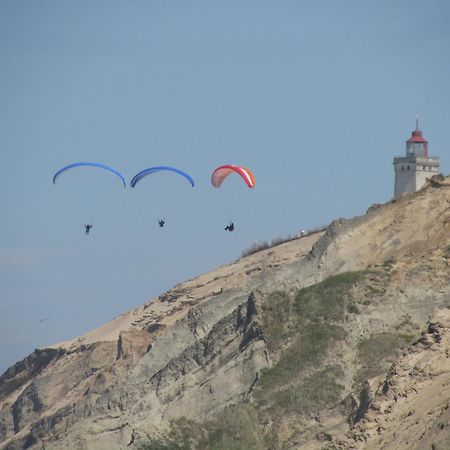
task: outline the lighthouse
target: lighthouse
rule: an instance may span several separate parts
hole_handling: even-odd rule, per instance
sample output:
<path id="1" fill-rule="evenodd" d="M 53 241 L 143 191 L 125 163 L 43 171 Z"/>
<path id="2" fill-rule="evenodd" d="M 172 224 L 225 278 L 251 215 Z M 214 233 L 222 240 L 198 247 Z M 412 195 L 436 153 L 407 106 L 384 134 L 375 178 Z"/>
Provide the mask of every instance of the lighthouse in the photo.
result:
<path id="1" fill-rule="evenodd" d="M 405 192 L 414 192 L 419 190 L 425 184 L 427 179 L 439 173 L 440 161 L 438 157 L 428 155 L 428 141 L 422 136 L 422 132 L 419 130 L 418 117 L 416 117 L 416 128 L 412 133 L 411 137 L 406 142 L 406 155 L 402 156 L 394 157 L 393 163 L 395 172 L 395 185 L 394 196 L 396 197 Z"/>

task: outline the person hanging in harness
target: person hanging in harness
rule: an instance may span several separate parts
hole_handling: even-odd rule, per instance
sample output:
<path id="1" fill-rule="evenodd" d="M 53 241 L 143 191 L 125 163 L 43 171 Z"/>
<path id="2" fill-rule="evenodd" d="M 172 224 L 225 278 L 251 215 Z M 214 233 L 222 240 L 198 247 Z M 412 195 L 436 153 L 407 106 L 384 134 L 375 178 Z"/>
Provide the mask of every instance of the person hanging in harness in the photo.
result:
<path id="1" fill-rule="evenodd" d="M 86 224 L 84 225 L 85 229 L 85 233 L 87 236 L 90 232 L 91 228 L 93 228 L 93 225 L 91 224 Z"/>
<path id="2" fill-rule="evenodd" d="M 230 232 L 234 231 L 234 223 L 232 222 L 223 229 Z"/>
<path id="3" fill-rule="evenodd" d="M 162 227 L 160 228 L 164 227 L 165 223 L 166 222 L 162 219 L 159 219 L 158 221 L 159 227 Z"/>

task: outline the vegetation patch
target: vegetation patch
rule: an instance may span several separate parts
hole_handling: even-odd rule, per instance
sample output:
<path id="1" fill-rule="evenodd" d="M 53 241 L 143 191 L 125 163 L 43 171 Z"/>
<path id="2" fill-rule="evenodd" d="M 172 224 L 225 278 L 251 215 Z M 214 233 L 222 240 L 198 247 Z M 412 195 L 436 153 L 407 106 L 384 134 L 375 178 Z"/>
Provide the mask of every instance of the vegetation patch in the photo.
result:
<path id="1" fill-rule="evenodd" d="M 355 387 L 359 389 L 366 380 L 384 373 L 395 360 L 402 349 L 411 343 L 415 336 L 413 334 L 401 333 L 396 334 L 387 332 L 374 334 L 361 340 L 358 345 L 358 352 L 360 363 L 360 368 L 355 377 Z"/>
<path id="2" fill-rule="evenodd" d="M 350 302 L 347 306 L 347 312 L 351 314 L 359 314 L 360 312 L 359 308 L 358 307 L 354 302 Z"/>
<path id="3" fill-rule="evenodd" d="M 263 326 L 269 351 L 280 350 L 274 356 L 277 360 L 273 367 L 263 370 L 259 381 L 254 391 L 255 400 L 260 407 L 278 410 L 284 409 L 301 414 L 315 409 L 317 411 L 324 406 L 323 402 L 338 401 L 342 388 L 338 381 L 343 375 L 341 369 L 334 366 L 323 368 L 321 364 L 329 353 L 329 349 L 342 340 L 347 335 L 343 325 L 346 313 L 356 314 L 360 311 L 352 297 L 352 289 L 366 276 L 368 272 L 348 272 L 331 277 L 317 284 L 300 290 L 291 302 L 289 295 L 282 293 L 273 293 L 262 306 L 263 318 Z M 314 385 L 314 391 L 310 394 L 316 398 L 305 397 L 305 393 Z"/>
<path id="4" fill-rule="evenodd" d="M 444 250 L 444 256 L 446 259 L 450 259 L 450 243 Z"/>
<path id="5" fill-rule="evenodd" d="M 261 251 L 270 248 L 270 243 L 267 241 L 257 241 L 252 243 L 252 244 L 242 251 L 241 256 L 241 257 L 245 257 Z"/>
<path id="6" fill-rule="evenodd" d="M 280 409 L 284 412 L 294 412 L 300 414 L 314 413 L 338 402 L 344 387 L 336 381 L 344 375 L 342 369 L 337 366 L 328 366 L 303 379 L 297 384 L 293 386 L 279 391 L 274 394 L 272 410 L 276 415 Z"/>
<path id="7" fill-rule="evenodd" d="M 399 333 L 398 336 L 401 342 L 402 341 L 403 341 L 405 345 L 402 345 L 402 349 L 403 348 L 406 346 L 411 344 L 413 340 L 417 337 L 416 334 L 410 333 Z"/>
<path id="8" fill-rule="evenodd" d="M 368 284 L 367 287 L 368 292 L 373 295 L 384 295 L 386 291 L 386 289 L 384 288 L 382 288 Z"/>
<path id="9" fill-rule="evenodd" d="M 343 321 L 346 301 L 350 298 L 350 291 L 353 286 L 364 277 L 365 272 L 349 272 L 330 277 L 320 283 L 300 290 L 295 299 L 295 307 L 297 312 L 302 319 L 317 322 Z"/>
<path id="10" fill-rule="evenodd" d="M 266 240 L 258 241 L 254 242 L 242 252 L 241 257 L 245 257 L 266 249 L 279 245 L 283 243 L 292 241 L 300 237 L 296 235 L 287 235 L 289 236 L 279 237 L 275 238 L 270 241 L 264 241 Z"/>
<path id="11" fill-rule="evenodd" d="M 201 425 L 195 422 L 184 419 L 180 419 L 172 422 L 170 431 L 166 437 L 157 439 L 151 439 L 141 446 L 141 450 L 243 450 L 266 450 L 260 430 L 257 411 L 252 405 L 245 403 L 240 405 L 235 405 L 227 408 L 213 420 L 207 422 Z"/>
<path id="12" fill-rule="evenodd" d="M 156 438 L 152 438 L 145 443 L 140 446 L 141 450 L 189 450 L 192 448 L 189 446 L 187 447 L 179 444 L 172 440 L 167 438 L 168 439 Z"/>
<path id="13" fill-rule="evenodd" d="M 245 257 L 263 250 L 288 242 L 298 239 L 302 237 L 324 231 L 328 227 L 324 226 L 321 226 L 303 231 L 299 234 L 289 235 L 285 236 L 281 236 L 274 238 L 270 241 L 263 240 L 254 242 L 242 252 L 241 257 Z"/>
<path id="14" fill-rule="evenodd" d="M 295 321 L 295 317 L 292 316 L 292 301 L 290 296 L 284 292 L 279 291 L 271 294 L 263 301 L 261 306 L 262 314 L 262 323 L 267 346 L 270 352 L 276 351 L 286 346 L 289 337 L 292 333 L 292 326 Z"/>
<path id="15" fill-rule="evenodd" d="M 342 327 L 335 325 L 330 325 L 322 323 L 314 324 L 311 323 L 304 326 L 299 335 L 286 351 L 283 352 L 278 362 L 271 368 L 263 370 L 259 385 L 256 391 L 257 397 L 260 401 L 268 400 L 271 393 L 286 385 L 291 383 L 296 380 L 306 370 L 316 365 L 325 357 L 327 348 L 333 343 L 340 340 L 345 336 L 345 332 Z"/>
<path id="16" fill-rule="evenodd" d="M 360 308 L 382 294 L 389 272 L 384 268 L 374 271 L 350 272 L 331 277 L 315 285 L 300 290 L 294 294 L 278 291 L 264 297 L 261 302 L 260 320 L 268 350 L 276 364 L 262 371 L 252 393 L 252 401 L 228 407 L 212 420 L 200 424 L 185 420 L 174 421 L 170 433 L 162 439 L 148 442 L 144 450 L 263 450 L 284 448 L 284 437 L 275 430 L 284 428 L 286 419 L 299 434 L 303 432 L 303 417 L 336 405 L 344 395 L 344 371 L 332 355 L 332 349 L 340 345 L 347 334 L 346 328 L 350 315 L 360 314 Z M 360 369 L 356 376 L 355 384 L 361 385 L 362 381 L 386 370 L 386 365 L 394 360 L 398 351 L 412 339 L 409 326 L 403 325 L 392 333 L 379 333 L 362 340 L 358 346 Z M 372 292 L 367 286 L 374 286 Z"/>
<path id="17" fill-rule="evenodd" d="M 391 257 L 384 261 L 383 266 L 385 269 L 390 271 L 394 266 L 396 262 L 395 258 L 393 257 Z"/>
<path id="18" fill-rule="evenodd" d="M 251 404 L 243 404 L 228 408 L 221 414 L 219 418 L 207 424 L 208 431 L 205 449 L 218 450 L 239 450 L 243 449 L 254 450 L 265 449 L 263 442 L 259 425 L 258 415 L 256 410 Z"/>

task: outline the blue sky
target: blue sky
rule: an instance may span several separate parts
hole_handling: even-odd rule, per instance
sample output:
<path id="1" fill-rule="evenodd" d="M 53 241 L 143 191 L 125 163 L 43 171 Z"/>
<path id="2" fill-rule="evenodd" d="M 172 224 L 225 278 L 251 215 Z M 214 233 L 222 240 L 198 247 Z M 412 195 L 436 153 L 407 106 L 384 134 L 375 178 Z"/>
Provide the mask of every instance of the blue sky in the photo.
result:
<path id="1" fill-rule="evenodd" d="M 281 236 L 328 223 L 335 218 L 363 214 L 371 203 L 388 201 L 393 195 L 393 157 L 404 153 L 405 142 L 415 125 L 415 112 L 421 113 L 420 126 L 430 143 L 430 152 L 441 157 L 442 172 L 449 173 L 450 73 L 450 1 L 351 1 L 139 1 L 4 1 L 0 2 L 0 228 L 0 372 L 35 348 L 77 336 L 183 281 L 239 257 L 242 250 L 255 241 Z M 124 173 L 128 180 L 141 169 L 156 165 L 173 165 L 190 173 L 197 183 L 195 188 L 171 173 L 144 180 L 134 189 L 124 189 L 114 177 L 94 170 L 74 171 L 52 185 L 52 174 L 65 164 L 85 160 L 106 162 Z M 241 164 L 254 170 L 256 189 L 248 190 L 237 177 L 231 178 L 218 191 L 209 184 L 212 169 L 226 163 Z M 91 235 L 85 237 L 82 226 L 87 220 L 95 223 Z M 236 221 L 236 232 L 227 233 L 222 229 L 230 219 Z M 168 225 L 160 231 L 155 220 L 164 215 Z"/>

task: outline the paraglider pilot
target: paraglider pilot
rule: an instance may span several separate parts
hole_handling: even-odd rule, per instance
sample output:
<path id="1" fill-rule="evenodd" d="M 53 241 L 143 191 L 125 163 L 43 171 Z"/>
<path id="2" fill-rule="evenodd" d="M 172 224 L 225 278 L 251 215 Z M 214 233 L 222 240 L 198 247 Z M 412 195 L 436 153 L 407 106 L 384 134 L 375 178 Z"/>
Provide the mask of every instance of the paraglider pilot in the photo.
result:
<path id="1" fill-rule="evenodd" d="M 90 231 L 93 226 L 92 224 L 86 224 L 84 225 L 85 229 L 85 233 L 86 235 L 89 234 Z"/>
<path id="2" fill-rule="evenodd" d="M 230 231 L 230 232 L 234 231 L 234 223 L 232 222 L 224 228 L 226 231 Z"/>
<path id="3" fill-rule="evenodd" d="M 159 227 L 164 227 L 165 223 L 166 222 L 162 219 L 159 219 L 158 221 Z"/>

